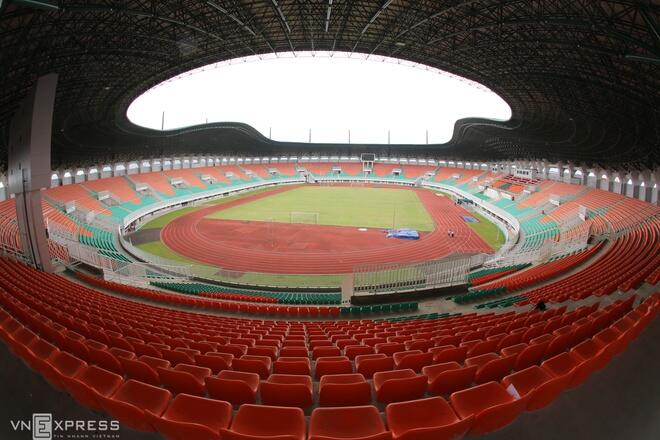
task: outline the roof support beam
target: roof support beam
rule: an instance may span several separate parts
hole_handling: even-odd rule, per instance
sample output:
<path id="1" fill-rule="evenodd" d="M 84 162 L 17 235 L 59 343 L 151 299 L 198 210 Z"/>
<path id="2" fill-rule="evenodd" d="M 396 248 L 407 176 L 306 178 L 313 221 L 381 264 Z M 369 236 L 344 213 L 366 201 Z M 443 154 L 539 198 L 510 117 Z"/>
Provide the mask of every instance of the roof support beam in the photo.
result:
<path id="1" fill-rule="evenodd" d="M 248 26 L 239 19 L 239 18 L 232 14 L 222 7 L 214 2 L 210 1 L 207 1 L 207 4 L 213 8 L 221 12 L 235 22 L 242 28 L 253 36 L 256 36 L 256 33 Z"/>
<path id="2" fill-rule="evenodd" d="M 282 21 L 287 31 L 287 33 L 291 33 L 291 30 L 287 20 L 277 1 L 278 0 L 271 0 L 278 13 L 278 14 Z"/>
<path id="3" fill-rule="evenodd" d="M 326 12 L 325 27 L 325 32 L 327 33 L 329 29 L 330 17 L 331 19 L 332 6 L 333 0 L 328 0 L 327 13 Z"/>

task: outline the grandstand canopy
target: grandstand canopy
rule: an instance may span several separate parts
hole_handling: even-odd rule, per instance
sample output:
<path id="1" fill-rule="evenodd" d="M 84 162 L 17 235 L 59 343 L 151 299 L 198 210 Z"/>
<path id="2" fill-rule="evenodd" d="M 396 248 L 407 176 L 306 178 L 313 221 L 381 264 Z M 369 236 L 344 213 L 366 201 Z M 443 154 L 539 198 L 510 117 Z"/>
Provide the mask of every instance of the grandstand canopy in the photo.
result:
<path id="1" fill-rule="evenodd" d="M 660 140 L 660 28 L 658 22 L 660 7 L 655 0 L 633 1 L 558 0 L 518 2 L 487 0 L 443 1 L 378 0 L 276 1 L 179 1 L 175 2 L 46 0 L 40 1 L 3 0 L 0 11 L 0 147 L 6 148 L 9 120 L 36 76 L 55 71 L 61 76 L 56 104 L 53 160 L 57 163 L 78 163 L 81 157 L 98 160 L 126 155 L 147 156 L 186 152 L 222 152 L 230 154 L 261 154 L 322 150 L 427 155 L 473 159 L 542 158 L 604 163 L 627 163 L 635 167 L 657 165 Z M 395 57 L 435 67 L 478 82 L 499 94 L 513 110 L 510 122 L 469 119 L 458 122 L 451 142 L 420 147 L 408 145 L 375 146 L 336 144 L 277 143 L 269 140 L 252 128 L 241 124 L 217 123 L 161 133 L 132 125 L 125 116 L 131 101 L 154 85 L 183 72 L 214 62 L 250 55 L 293 51 L 340 51 Z"/>

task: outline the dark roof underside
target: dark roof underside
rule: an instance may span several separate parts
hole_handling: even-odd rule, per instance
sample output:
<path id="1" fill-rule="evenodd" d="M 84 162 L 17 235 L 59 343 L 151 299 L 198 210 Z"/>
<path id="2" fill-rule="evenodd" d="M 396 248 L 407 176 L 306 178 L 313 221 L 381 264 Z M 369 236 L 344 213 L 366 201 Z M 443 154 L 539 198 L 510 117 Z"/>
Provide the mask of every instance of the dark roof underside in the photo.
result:
<path id="1" fill-rule="evenodd" d="M 305 151 L 361 152 L 368 151 L 475 159 L 542 158 L 604 164 L 633 163 L 650 167 L 658 163 L 660 142 L 660 7 L 656 1 L 540 0 L 501 1 L 489 0 L 366 1 L 346 0 L 82 1 L 50 1 L 60 8 L 52 11 L 22 6 L 23 1 L 2 1 L 0 20 L 0 148 L 4 163 L 9 120 L 36 76 L 52 72 L 60 74 L 54 125 L 53 165 L 81 163 L 81 159 L 107 160 L 127 155 L 144 157 L 180 153 L 282 154 Z M 128 104 L 148 88 L 179 73 L 213 62 L 249 55 L 293 50 L 346 51 L 392 56 L 426 64 L 481 82 L 502 96 L 512 108 L 513 118 L 506 123 L 475 119 L 458 121 L 452 141 L 446 144 L 423 146 L 379 146 L 276 143 L 264 138 L 249 127 L 233 124 L 216 124 L 164 133 L 137 128 L 124 118 Z"/>

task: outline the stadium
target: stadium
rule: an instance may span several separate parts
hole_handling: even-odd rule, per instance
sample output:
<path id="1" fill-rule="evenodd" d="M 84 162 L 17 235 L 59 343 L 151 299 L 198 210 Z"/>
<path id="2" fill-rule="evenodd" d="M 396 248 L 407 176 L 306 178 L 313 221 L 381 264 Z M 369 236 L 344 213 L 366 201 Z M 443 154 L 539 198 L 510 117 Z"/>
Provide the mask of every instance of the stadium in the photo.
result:
<path id="1" fill-rule="evenodd" d="M 660 6 L 653 0 L 426 1 L 382 0 L 144 1 L 0 0 L 0 439 L 440 440 L 445 439 L 657 439 L 660 435 L 660 321 L 655 319 L 660 307 Z"/>

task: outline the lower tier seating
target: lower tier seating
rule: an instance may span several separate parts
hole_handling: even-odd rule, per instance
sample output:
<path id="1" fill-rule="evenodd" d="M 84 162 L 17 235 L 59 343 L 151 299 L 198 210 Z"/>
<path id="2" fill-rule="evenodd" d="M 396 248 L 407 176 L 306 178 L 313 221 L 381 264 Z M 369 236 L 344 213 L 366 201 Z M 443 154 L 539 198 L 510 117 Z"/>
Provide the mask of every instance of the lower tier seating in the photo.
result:
<path id="1" fill-rule="evenodd" d="M 511 292 L 539 283 L 546 281 L 573 269 L 577 267 L 594 255 L 602 248 L 603 244 L 602 242 L 588 249 L 529 268 L 503 280 L 481 285 L 479 289 L 489 289 L 504 288 L 506 292 Z"/>
<path id="2" fill-rule="evenodd" d="M 241 294 L 241 295 L 273 298 L 277 303 L 286 304 L 299 304 L 338 305 L 341 303 L 341 293 L 321 293 L 289 292 L 275 292 L 260 290 L 237 288 L 230 289 L 213 285 L 201 283 L 169 283 L 155 282 L 151 284 L 161 288 L 183 293 L 203 295 L 207 293 L 217 293 L 220 288 L 225 293 Z"/>
<path id="3" fill-rule="evenodd" d="M 418 303 L 412 302 L 364 306 L 331 307 L 263 305 L 259 303 L 273 303 L 273 298 L 226 293 L 209 293 L 196 296 L 170 293 L 126 285 L 108 281 L 76 271 L 76 276 L 80 279 L 91 284 L 117 291 L 127 295 L 172 304 L 190 306 L 200 308 L 252 314 L 306 316 L 316 317 L 321 316 L 358 315 L 377 313 L 400 313 L 406 311 L 413 311 L 418 309 Z"/>
<path id="4" fill-rule="evenodd" d="M 524 294 L 525 300 L 519 303 L 523 305 L 540 301 L 551 302 L 562 302 L 570 298 L 576 300 L 583 299 L 591 295 L 601 296 L 610 294 L 616 290 L 628 291 L 639 284 L 660 265 L 660 254 L 657 250 L 660 246 L 660 225 L 656 222 L 651 222 L 616 239 L 602 256 L 595 262 L 584 269 L 570 276 L 555 282 L 533 290 Z"/>
<path id="5" fill-rule="evenodd" d="M 169 309 L 112 296 L 78 284 L 57 275 L 43 273 L 18 263 L 0 258 L 0 339 L 32 369 L 43 376 L 52 386 L 70 394 L 80 404 L 108 414 L 124 426 L 143 431 L 157 431 L 168 438 L 291 439 L 371 438 L 446 439 L 495 431 L 514 420 L 522 412 L 535 410 L 551 403 L 562 390 L 577 386 L 619 354 L 654 318 L 660 308 L 660 295 L 656 294 L 635 306 L 635 294 L 600 308 L 598 303 L 568 311 L 565 306 L 544 311 L 488 313 L 394 322 L 379 320 L 282 321 L 242 319 Z"/>

